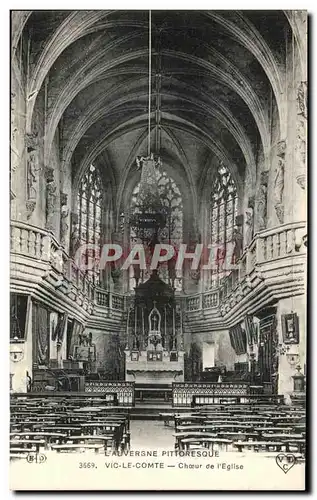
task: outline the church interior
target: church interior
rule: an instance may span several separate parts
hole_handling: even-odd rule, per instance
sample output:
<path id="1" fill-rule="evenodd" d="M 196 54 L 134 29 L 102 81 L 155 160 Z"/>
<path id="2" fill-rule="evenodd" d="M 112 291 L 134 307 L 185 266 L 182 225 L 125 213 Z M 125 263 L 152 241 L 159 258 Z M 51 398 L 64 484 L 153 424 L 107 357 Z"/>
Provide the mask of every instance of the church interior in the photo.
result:
<path id="1" fill-rule="evenodd" d="M 162 445 L 172 450 L 209 449 L 267 454 L 285 450 L 305 459 L 307 205 L 306 170 L 307 130 L 307 20 L 305 11 L 201 11 L 46 10 L 11 12 L 11 147 L 10 192 L 11 216 L 10 287 L 10 457 L 23 459 L 32 451 L 75 452 L 137 449 Z"/>

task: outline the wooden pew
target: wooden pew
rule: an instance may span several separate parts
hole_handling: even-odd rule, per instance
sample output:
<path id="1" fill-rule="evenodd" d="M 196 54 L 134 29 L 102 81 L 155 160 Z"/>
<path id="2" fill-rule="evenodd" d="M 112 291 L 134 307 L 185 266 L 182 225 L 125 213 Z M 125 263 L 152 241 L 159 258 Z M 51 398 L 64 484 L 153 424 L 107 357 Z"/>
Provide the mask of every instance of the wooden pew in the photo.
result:
<path id="1" fill-rule="evenodd" d="M 105 445 L 103 444 L 98 443 L 82 444 L 84 443 L 79 444 L 75 444 L 71 443 L 72 444 L 56 444 L 52 445 L 52 450 L 54 450 L 60 453 L 61 452 L 78 452 L 83 451 L 92 450 L 96 453 L 100 453 L 102 450 L 105 454 Z"/>
<path id="2" fill-rule="evenodd" d="M 218 436 L 217 433 L 205 432 L 197 430 L 198 431 L 189 431 L 179 432 L 172 435 L 175 437 L 175 448 L 178 449 L 182 449 L 181 446 L 181 440 L 184 438 L 215 438 Z"/>
<path id="3" fill-rule="evenodd" d="M 197 444 L 201 446 L 210 448 L 211 446 L 213 452 L 215 443 L 219 446 L 220 450 L 228 451 L 228 447 L 232 442 L 232 440 L 223 438 L 215 437 L 211 437 L 198 436 L 194 437 L 181 438 L 179 444 L 179 449 L 182 450 L 185 448 L 185 451 L 189 449 L 190 445 L 197 445 Z"/>
<path id="4" fill-rule="evenodd" d="M 263 450 L 267 451 L 271 451 L 280 452 L 282 449 L 283 443 L 278 441 L 235 441 L 237 442 L 233 442 L 233 446 L 237 448 L 239 452 L 241 452 L 246 449 L 252 450 L 254 452 L 258 452 Z M 273 448 L 273 450 L 270 449 Z"/>
<path id="5" fill-rule="evenodd" d="M 35 451 L 38 453 L 41 447 L 45 447 L 45 440 L 40 439 L 34 440 L 36 439 L 17 439 L 19 440 L 10 439 L 10 450 L 17 452 L 17 450 L 25 450 L 29 452 L 31 451 Z"/>
<path id="6" fill-rule="evenodd" d="M 10 434 L 10 438 L 20 439 L 26 438 L 24 439 L 35 438 L 39 438 L 39 439 L 43 438 L 45 442 L 45 448 L 49 448 L 52 442 L 56 444 L 62 442 L 65 437 L 66 439 L 67 435 L 67 434 L 58 433 L 50 432 L 45 432 L 41 431 L 35 432 L 25 431 L 27 432 L 11 432 Z"/>

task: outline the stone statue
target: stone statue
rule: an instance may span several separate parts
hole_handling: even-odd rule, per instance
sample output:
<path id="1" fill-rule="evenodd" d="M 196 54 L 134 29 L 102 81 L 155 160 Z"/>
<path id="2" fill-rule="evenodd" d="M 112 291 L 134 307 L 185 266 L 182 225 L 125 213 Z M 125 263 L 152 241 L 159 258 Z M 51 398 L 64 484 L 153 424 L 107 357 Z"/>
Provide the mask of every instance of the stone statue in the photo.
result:
<path id="1" fill-rule="evenodd" d="M 245 222 L 246 226 L 245 245 L 246 246 L 250 245 L 251 242 L 253 237 L 254 229 L 254 214 L 253 210 L 250 206 L 246 211 L 246 220 Z"/>
<path id="2" fill-rule="evenodd" d="M 151 319 L 151 331 L 158 331 L 159 320 L 159 316 L 158 315 L 154 310 Z"/>
<path id="3" fill-rule="evenodd" d="M 55 183 L 56 182 L 48 182 L 47 184 L 46 205 L 46 228 L 50 230 L 54 229 L 53 219 L 55 214 L 56 201 L 57 195 L 56 190 L 57 192 L 57 187 Z"/>
<path id="4" fill-rule="evenodd" d="M 282 223 L 284 222 L 284 211 L 283 202 L 284 180 L 284 159 L 279 158 L 275 172 L 274 185 L 274 206 L 279 222 Z"/>
<path id="5" fill-rule="evenodd" d="M 233 253 L 232 255 L 231 264 L 236 264 L 239 259 L 241 256 L 243 249 L 243 236 L 241 232 L 237 226 L 233 230 L 232 240 L 234 244 Z"/>
<path id="6" fill-rule="evenodd" d="M 199 282 L 201 274 L 200 271 L 200 269 L 196 269 L 198 270 L 191 270 L 190 273 L 190 278 L 197 284 Z"/>
<path id="7" fill-rule="evenodd" d="M 80 245 L 78 217 L 78 213 L 72 213 L 71 216 L 71 229 L 70 244 L 70 248 L 71 256 L 74 257 L 76 252 Z"/>
<path id="8" fill-rule="evenodd" d="M 63 246 L 66 247 L 67 238 L 69 226 L 68 225 L 68 219 L 69 211 L 67 208 L 67 203 L 68 197 L 66 193 L 65 193 L 60 192 L 60 203 L 61 207 L 60 212 L 61 212 L 60 227 L 60 241 Z"/>
<path id="9" fill-rule="evenodd" d="M 69 227 L 68 224 L 68 220 L 69 210 L 64 208 L 61 212 L 60 232 L 60 240 L 61 244 L 65 247 L 66 245 L 66 241 Z"/>
<path id="10" fill-rule="evenodd" d="M 73 230 L 71 236 L 71 254 L 73 258 L 80 244 L 79 235 L 79 228 L 78 224 L 77 224 L 73 226 Z"/>
<path id="11" fill-rule="evenodd" d="M 303 81 L 302 81 L 298 87 L 297 92 L 297 98 L 298 114 L 302 115 L 303 117 L 307 118 L 307 82 Z"/>
<path id="12" fill-rule="evenodd" d="M 296 146 L 295 146 L 297 162 L 297 168 L 305 168 L 306 162 L 306 129 L 305 124 L 303 120 L 298 120 L 296 130 L 297 128 L 296 141 Z"/>
<path id="13" fill-rule="evenodd" d="M 267 187 L 265 184 L 261 184 L 259 189 L 258 198 L 258 215 L 257 213 L 258 219 L 259 229 L 265 229 L 266 227 L 267 205 Z"/>
<path id="14" fill-rule="evenodd" d="M 279 158 L 275 172 L 274 185 L 274 191 L 275 203 L 282 203 L 284 187 L 284 160 L 280 159 Z"/>
<path id="15" fill-rule="evenodd" d="M 28 153 L 27 166 L 27 195 L 29 200 L 33 200 L 36 199 L 37 193 L 36 184 L 37 186 L 37 174 L 38 170 L 37 165 L 37 157 L 36 152 L 33 150 Z"/>

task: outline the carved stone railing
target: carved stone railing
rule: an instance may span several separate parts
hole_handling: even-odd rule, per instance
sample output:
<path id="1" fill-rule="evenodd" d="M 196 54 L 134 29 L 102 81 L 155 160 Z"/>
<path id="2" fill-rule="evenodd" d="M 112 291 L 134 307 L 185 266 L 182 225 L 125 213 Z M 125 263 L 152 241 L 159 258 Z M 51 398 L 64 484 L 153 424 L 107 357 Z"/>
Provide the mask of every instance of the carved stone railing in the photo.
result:
<path id="1" fill-rule="evenodd" d="M 237 264 L 219 284 L 219 286 L 205 292 L 183 297 L 182 302 L 185 312 L 192 313 L 204 311 L 219 315 L 220 319 L 233 307 L 248 294 L 254 284 L 257 275 L 261 275 L 263 268 L 278 273 L 281 265 L 288 265 L 290 270 L 295 257 L 304 255 L 303 249 L 300 245 L 301 237 L 305 234 L 306 222 L 300 222 L 286 224 L 257 233 L 242 255 Z M 67 254 L 52 233 L 23 222 L 13 221 L 11 225 L 11 258 L 15 265 L 22 256 L 22 268 L 33 263 L 34 273 L 39 266 L 43 274 L 55 273 L 63 282 L 61 289 L 80 304 L 87 302 L 93 303 L 100 308 L 106 308 L 112 311 L 120 313 L 126 309 L 127 305 L 125 296 L 98 287 L 75 263 Z"/>
<path id="2" fill-rule="evenodd" d="M 201 309 L 202 303 L 202 295 L 200 294 L 195 294 L 197 295 L 193 295 L 186 297 L 186 310 L 189 312 L 193 311 L 197 311 Z"/>
<path id="3" fill-rule="evenodd" d="M 235 294 L 234 301 L 232 297 L 232 304 L 243 298 L 251 289 L 251 281 L 254 274 L 259 271 L 268 264 L 278 263 L 291 257 L 303 255 L 303 251 L 300 248 L 300 243 L 301 235 L 305 233 L 306 222 L 299 222 L 295 223 L 290 223 L 277 227 L 268 229 L 257 233 L 235 266 L 219 284 L 219 286 L 208 291 L 185 297 L 185 308 L 186 312 L 194 312 L 204 310 L 209 310 L 221 308 L 222 311 L 225 306 L 230 309 L 230 303 L 224 304 L 231 300 L 231 296 Z"/>
<path id="4" fill-rule="evenodd" d="M 134 394 L 135 390 L 134 386 L 135 386 L 134 382 L 120 381 L 114 381 L 116 382 L 99 380 L 89 381 L 85 380 L 85 392 L 92 393 L 117 393 L 118 404 L 124 406 L 134 406 L 135 402 L 135 398 Z"/>
<path id="5" fill-rule="evenodd" d="M 24 255 L 44 262 L 48 262 L 50 257 L 51 236 L 46 231 L 22 222 L 11 222 L 11 253 Z"/>
<path id="6" fill-rule="evenodd" d="M 13 221 L 11 224 L 11 261 L 15 270 L 20 263 L 22 273 L 28 265 L 34 268 L 34 273 L 40 266 L 42 274 L 47 280 L 50 274 L 57 276 L 61 281 L 59 289 L 74 300 L 81 305 L 85 305 L 89 302 L 121 312 L 125 307 L 125 301 L 124 296 L 104 290 L 95 285 L 90 277 L 78 267 L 65 251 L 51 232 L 44 230 L 23 222 Z"/>
<path id="7" fill-rule="evenodd" d="M 174 407 L 191 406 L 193 402 L 193 397 L 198 398 L 197 404 L 218 404 L 231 397 L 239 397 L 242 402 L 246 402 L 246 398 L 249 393 L 249 384 L 245 382 L 212 382 L 208 383 L 182 382 L 176 382 L 172 384 L 172 399 Z"/>
<path id="8" fill-rule="evenodd" d="M 125 297 L 122 295 L 96 287 L 96 304 L 100 306 L 110 308 L 110 309 L 123 312 L 126 309 L 125 304 Z"/>
<path id="9" fill-rule="evenodd" d="M 108 291 L 101 289 L 97 289 L 96 292 L 96 301 L 97 305 L 109 308 L 110 304 L 110 299 L 109 297 L 110 295 Z"/>

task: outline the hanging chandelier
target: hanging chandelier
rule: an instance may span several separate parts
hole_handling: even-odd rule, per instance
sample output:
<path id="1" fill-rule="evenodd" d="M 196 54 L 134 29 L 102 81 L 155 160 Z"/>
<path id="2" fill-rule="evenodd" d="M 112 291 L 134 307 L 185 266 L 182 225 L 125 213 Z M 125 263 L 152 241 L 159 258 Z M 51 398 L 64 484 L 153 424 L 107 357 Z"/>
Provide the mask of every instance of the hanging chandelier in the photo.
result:
<path id="1" fill-rule="evenodd" d="M 160 156 L 156 153 L 151 152 L 151 108 L 152 86 L 152 42 L 151 11 L 149 11 L 149 62 L 148 85 L 148 126 L 147 149 L 147 156 L 138 156 L 136 159 L 137 169 L 141 171 L 140 187 L 137 198 L 137 209 L 130 216 L 130 224 L 139 238 L 144 241 L 157 240 L 157 235 L 159 228 L 163 228 L 166 222 L 167 211 L 160 198 L 157 182 L 158 177 L 157 173 L 157 169 L 161 167 L 161 161 Z M 155 148 L 158 149 L 158 144 Z"/>

